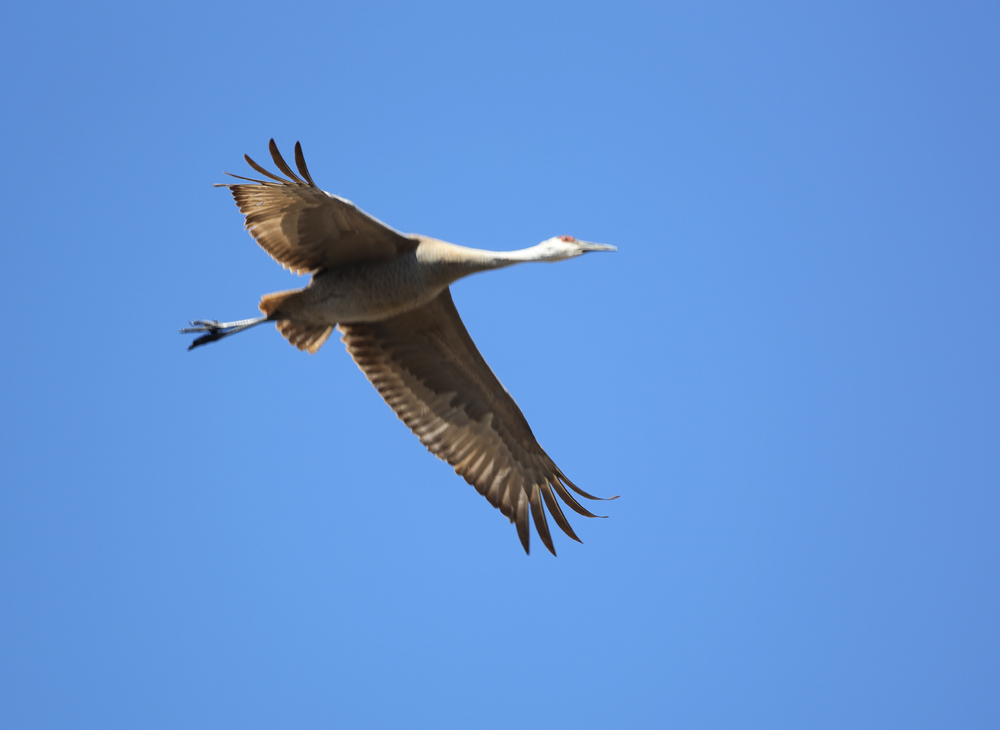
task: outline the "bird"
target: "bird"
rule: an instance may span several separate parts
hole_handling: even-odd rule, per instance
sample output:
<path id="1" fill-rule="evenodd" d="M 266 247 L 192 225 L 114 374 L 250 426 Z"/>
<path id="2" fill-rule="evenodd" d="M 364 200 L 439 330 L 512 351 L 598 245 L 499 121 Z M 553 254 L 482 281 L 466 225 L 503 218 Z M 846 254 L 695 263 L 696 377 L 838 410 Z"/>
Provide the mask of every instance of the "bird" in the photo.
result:
<path id="1" fill-rule="evenodd" d="M 519 407 L 480 354 L 459 315 L 449 289 L 452 283 L 471 274 L 526 262 L 554 262 L 597 251 L 617 251 L 615 246 L 582 241 L 564 234 L 521 250 L 501 252 L 470 248 L 417 234 L 403 234 L 366 213 L 347 199 L 321 190 L 312 179 L 298 141 L 294 149 L 297 173 L 287 164 L 271 138 L 268 151 L 281 175 L 270 172 L 245 154 L 246 163 L 264 179 L 227 174 L 239 181 L 215 184 L 228 189 L 245 219 L 245 229 L 273 259 L 296 275 L 312 274 L 307 287 L 263 295 L 258 307 L 264 316 L 236 321 L 194 320 L 180 333 L 205 333 L 191 342 L 190 350 L 270 321 L 295 348 L 316 354 L 336 326 L 349 354 L 386 403 L 431 453 L 448 463 L 514 525 L 524 552 L 530 554 L 530 517 L 543 544 L 554 556 L 556 552 L 545 510 L 568 537 L 582 543 L 565 516 L 557 498 L 580 515 L 597 518 L 572 495 L 599 500 L 570 481 L 538 443 Z"/>

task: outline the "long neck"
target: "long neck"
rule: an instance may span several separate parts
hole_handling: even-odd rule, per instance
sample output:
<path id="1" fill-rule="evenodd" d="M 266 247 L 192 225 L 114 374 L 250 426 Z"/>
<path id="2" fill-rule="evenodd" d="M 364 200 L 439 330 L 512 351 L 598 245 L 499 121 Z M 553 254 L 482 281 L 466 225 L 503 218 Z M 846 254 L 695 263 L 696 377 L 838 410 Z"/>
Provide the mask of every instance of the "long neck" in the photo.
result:
<path id="1" fill-rule="evenodd" d="M 542 255 L 541 245 L 508 252 L 478 249 L 461 246 L 434 239 L 424 238 L 417 249 L 417 258 L 421 265 L 434 269 L 438 274 L 447 279 L 449 283 L 470 274 L 482 271 L 501 268 L 519 263 L 550 260 Z"/>

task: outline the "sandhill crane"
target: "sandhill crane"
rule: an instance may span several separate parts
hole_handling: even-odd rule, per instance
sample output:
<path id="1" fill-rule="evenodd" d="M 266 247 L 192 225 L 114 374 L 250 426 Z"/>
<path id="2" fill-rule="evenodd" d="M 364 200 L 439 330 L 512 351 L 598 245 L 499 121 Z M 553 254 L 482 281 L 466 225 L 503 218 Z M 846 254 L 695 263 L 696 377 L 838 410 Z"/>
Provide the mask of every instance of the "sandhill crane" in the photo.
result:
<path id="1" fill-rule="evenodd" d="M 293 346 L 315 354 L 336 325 L 352 358 L 395 413 L 432 453 L 446 462 L 515 525 L 524 551 L 529 552 L 529 511 L 544 546 L 555 553 L 542 501 L 565 534 L 580 543 L 554 495 L 582 516 L 596 517 L 577 501 L 569 490 L 589 499 L 598 499 L 575 486 L 539 445 L 519 408 L 488 366 L 461 321 L 448 286 L 468 274 L 530 261 L 559 261 L 593 251 L 613 251 L 617 248 L 560 235 L 521 251 L 501 252 L 467 248 L 417 234 L 402 234 L 360 210 L 349 201 L 319 189 L 308 171 L 299 142 L 294 146 L 298 176 L 283 159 L 273 139 L 268 146 L 274 163 L 285 177 L 271 173 L 245 155 L 246 162 L 266 180 L 230 175 L 245 182 L 218 184 L 229 189 L 245 219 L 245 228 L 269 255 L 295 274 L 313 274 L 306 288 L 263 295 L 259 307 L 264 317 L 228 322 L 196 320 L 181 333 L 206 333 L 192 342 L 189 350 L 271 320 Z"/>

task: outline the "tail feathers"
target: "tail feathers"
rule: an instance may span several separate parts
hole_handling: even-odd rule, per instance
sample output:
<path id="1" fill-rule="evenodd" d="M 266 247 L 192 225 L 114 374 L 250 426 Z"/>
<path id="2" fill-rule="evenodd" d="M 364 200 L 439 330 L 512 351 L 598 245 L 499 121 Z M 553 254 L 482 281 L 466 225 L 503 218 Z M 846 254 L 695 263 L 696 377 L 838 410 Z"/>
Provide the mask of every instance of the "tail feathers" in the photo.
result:
<path id="1" fill-rule="evenodd" d="M 285 302 L 301 292 L 301 288 L 296 290 L 289 290 L 263 295 L 259 305 L 259 310 L 269 317 L 277 312 Z"/>
<path id="2" fill-rule="evenodd" d="M 265 295 L 261 298 L 259 309 L 269 318 L 275 320 L 278 331 L 294 346 L 301 350 L 305 350 L 312 354 L 317 352 L 329 336 L 333 329 L 333 325 L 304 323 L 283 318 L 287 316 L 293 316 L 298 308 L 291 300 L 304 291 L 300 289 L 278 292 Z"/>
<path id="3" fill-rule="evenodd" d="M 279 332 L 294 346 L 301 350 L 305 350 L 314 355 L 325 342 L 333 330 L 333 325 L 315 325 L 300 323 L 289 320 L 277 320 L 276 325 Z M 264 301 L 262 300 L 261 308 L 264 312 Z M 279 295 L 267 295 L 272 297 Z"/>

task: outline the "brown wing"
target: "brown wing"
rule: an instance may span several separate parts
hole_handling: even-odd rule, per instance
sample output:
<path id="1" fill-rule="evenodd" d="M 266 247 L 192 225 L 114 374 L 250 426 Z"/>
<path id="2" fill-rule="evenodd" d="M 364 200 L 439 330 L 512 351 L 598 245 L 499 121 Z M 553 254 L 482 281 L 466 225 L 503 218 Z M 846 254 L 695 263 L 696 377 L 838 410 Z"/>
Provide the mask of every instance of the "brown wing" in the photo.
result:
<path id="1" fill-rule="evenodd" d="M 529 510 L 544 545 L 555 555 L 542 500 L 563 532 L 579 542 L 554 495 L 558 494 L 574 511 L 591 518 L 595 516 L 579 504 L 566 487 L 590 499 L 598 499 L 573 486 L 539 445 L 522 413 L 481 356 L 461 320 L 447 288 L 437 298 L 425 306 L 381 322 L 338 325 L 349 353 L 391 408 L 431 452 L 448 463 L 517 526 L 517 532 L 526 553 L 529 549 Z"/>
<path id="2" fill-rule="evenodd" d="M 300 144 L 295 144 L 295 159 L 300 175 L 295 174 L 283 159 L 272 138 L 268 146 L 274 162 L 286 177 L 270 173 L 246 155 L 246 162 L 268 180 L 259 180 L 232 175 L 249 182 L 217 185 L 229 188 L 240 210 L 245 216 L 245 227 L 264 250 L 285 267 L 298 274 L 350 263 L 391 258 L 415 247 L 417 242 L 365 213 L 349 201 L 321 190 L 315 185 L 306 167 Z"/>

